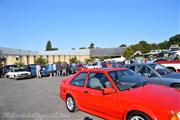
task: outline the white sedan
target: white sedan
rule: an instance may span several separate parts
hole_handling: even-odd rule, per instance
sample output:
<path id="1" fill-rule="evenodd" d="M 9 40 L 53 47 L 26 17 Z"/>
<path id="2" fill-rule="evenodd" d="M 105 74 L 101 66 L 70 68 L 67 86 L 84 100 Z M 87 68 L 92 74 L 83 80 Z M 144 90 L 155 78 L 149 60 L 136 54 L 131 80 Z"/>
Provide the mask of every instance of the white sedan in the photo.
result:
<path id="1" fill-rule="evenodd" d="M 5 76 L 9 78 L 17 79 L 24 78 L 30 78 L 31 76 L 31 72 L 29 72 L 23 69 L 15 68 L 11 68 L 9 72 L 8 73 L 7 72 Z"/>
<path id="2" fill-rule="evenodd" d="M 95 68 L 100 68 L 100 65 L 96 64 L 89 64 L 85 65 L 85 67 L 90 69 Z"/>

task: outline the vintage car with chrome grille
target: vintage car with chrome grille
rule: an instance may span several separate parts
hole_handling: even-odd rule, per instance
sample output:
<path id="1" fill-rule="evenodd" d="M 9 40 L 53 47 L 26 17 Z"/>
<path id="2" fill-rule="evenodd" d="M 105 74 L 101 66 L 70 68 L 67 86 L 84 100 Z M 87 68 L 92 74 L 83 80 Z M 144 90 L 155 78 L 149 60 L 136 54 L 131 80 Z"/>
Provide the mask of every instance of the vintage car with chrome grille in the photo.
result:
<path id="1" fill-rule="evenodd" d="M 26 71 L 25 69 L 17 68 L 11 68 L 9 72 L 5 74 L 7 75 L 4 75 L 8 78 L 16 79 L 17 81 L 17 79 L 30 78 L 31 76 L 31 72 Z"/>

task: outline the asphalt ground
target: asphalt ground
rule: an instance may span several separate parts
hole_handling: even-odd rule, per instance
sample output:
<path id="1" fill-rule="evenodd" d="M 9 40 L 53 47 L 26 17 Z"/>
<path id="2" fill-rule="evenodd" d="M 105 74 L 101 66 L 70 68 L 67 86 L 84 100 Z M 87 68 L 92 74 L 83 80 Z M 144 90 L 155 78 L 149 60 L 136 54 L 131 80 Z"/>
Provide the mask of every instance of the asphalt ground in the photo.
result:
<path id="1" fill-rule="evenodd" d="M 5 78 L 0 78 L 0 120 L 84 120 L 85 117 L 89 117 L 93 119 L 94 120 L 102 120 L 102 119 L 92 115 L 80 111 L 73 113 L 68 112 L 65 105 L 64 101 L 62 101 L 59 97 L 59 84 L 62 79 L 65 79 L 65 77 L 56 77 L 48 78 L 50 77 L 45 77 L 43 78 L 37 78 L 21 80 L 17 80 Z"/>

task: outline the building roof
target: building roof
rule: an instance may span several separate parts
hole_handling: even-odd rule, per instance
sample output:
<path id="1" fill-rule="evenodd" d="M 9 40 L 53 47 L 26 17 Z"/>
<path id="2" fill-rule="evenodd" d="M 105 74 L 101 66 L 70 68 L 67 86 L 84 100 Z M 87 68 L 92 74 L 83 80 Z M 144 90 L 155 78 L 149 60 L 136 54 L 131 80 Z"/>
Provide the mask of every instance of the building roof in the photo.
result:
<path id="1" fill-rule="evenodd" d="M 124 52 L 125 48 L 126 47 L 114 48 L 106 48 L 90 49 L 81 49 L 69 50 L 65 50 L 49 51 L 35 51 L 19 49 L 9 48 L 4 47 L 0 47 L 0 51 L 1 51 L 3 55 L 73 55 L 71 56 L 76 55 L 81 55 L 94 57 L 109 56 L 122 56 Z"/>
<path id="2" fill-rule="evenodd" d="M 41 55 L 85 55 L 89 56 L 90 54 L 90 50 L 88 49 L 78 49 L 76 50 L 65 50 L 51 51 L 42 51 L 38 53 Z"/>
<path id="3" fill-rule="evenodd" d="M 71 50 L 66 50 L 50 51 L 39 51 L 41 52 L 28 50 L 18 49 L 10 48 L 0 47 L 0 51 L 5 55 L 90 55 L 90 53 L 89 49 L 85 49 Z"/>
<path id="4" fill-rule="evenodd" d="M 0 51 L 5 55 L 36 55 L 39 53 L 36 51 L 26 50 L 20 49 L 8 48 L 4 47 L 0 47 Z"/>
<path id="5" fill-rule="evenodd" d="M 90 55 L 91 57 L 104 56 L 122 56 L 126 47 L 120 47 L 118 48 L 102 48 L 94 49 L 90 49 Z"/>

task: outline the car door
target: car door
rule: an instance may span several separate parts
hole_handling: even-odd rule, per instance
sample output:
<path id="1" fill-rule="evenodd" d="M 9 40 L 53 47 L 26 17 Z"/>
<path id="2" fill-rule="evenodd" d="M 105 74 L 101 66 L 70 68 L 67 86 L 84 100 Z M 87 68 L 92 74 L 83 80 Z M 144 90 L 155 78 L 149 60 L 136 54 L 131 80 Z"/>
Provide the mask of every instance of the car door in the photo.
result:
<path id="1" fill-rule="evenodd" d="M 87 104 L 88 109 L 90 109 L 96 112 L 96 113 L 105 114 L 112 117 L 119 117 L 119 113 L 116 105 L 117 103 L 117 96 L 116 92 L 110 94 L 104 95 L 103 93 L 103 89 L 106 88 L 112 88 L 112 86 L 110 82 L 104 73 L 96 73 L 90 72 L 88 78 L 87 85 L 86 91 L 85 89 L 86 96 L 85 96 L 88 101 L 88 106 Z"/>
<path id="2" fill-rule="evenodd" d="M 85 107 L 87 102 L 88 101 L 84 98 L 85 92 L 84 94 L 85 88 L 85 84 L 87 76 L 87 72 L 82 72 L 80 73 L 75 77 L 71 80 L 70 85 L 70 91 L 74 92 L 73 93 L 73 97 L 75 97 L 77 103 L 81 106 Z"/>

